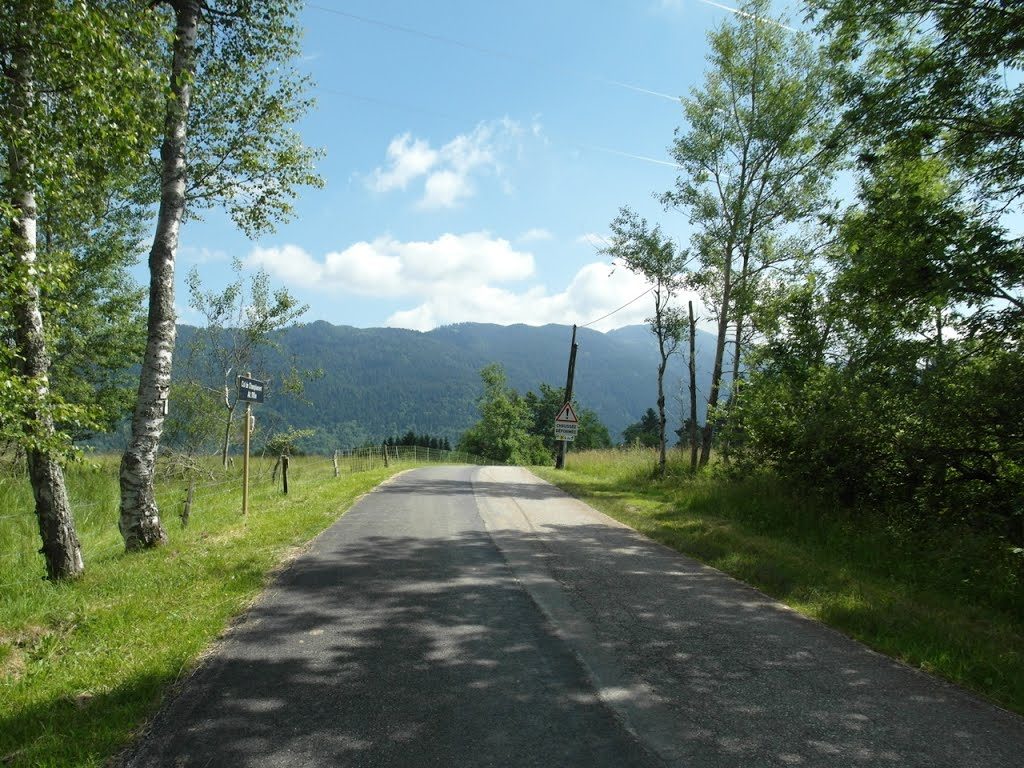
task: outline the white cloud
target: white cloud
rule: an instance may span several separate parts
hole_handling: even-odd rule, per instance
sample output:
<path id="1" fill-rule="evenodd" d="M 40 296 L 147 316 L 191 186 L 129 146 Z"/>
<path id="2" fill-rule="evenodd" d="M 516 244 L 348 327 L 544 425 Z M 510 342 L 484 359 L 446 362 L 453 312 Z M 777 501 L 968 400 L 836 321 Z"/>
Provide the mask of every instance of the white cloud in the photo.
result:
<path id="1" fill-rule="evenodd" d="M 520 234 L 516 239 L 520 242 L 536 242 L 550 240 L 555 236 L 548 230 L 544 228 L 531 228 Z"/>
<path id="2" fill-rule="evenodd" d="M 367 177 L 367 184 L 375 192 L 383 193 L 398 189 L 404 190 L 412 183 L 423 179 L 423 194 L 416 206 L 426 210 L 432 210 L 456 207 L 476 193 L 475 179 L 486 175 L 501 176 L 504 170 L 500 158 L 517 145 L 524 131 L 519 123 L 506 117 L 500 120 L 479 123 L 472 131 L 458 135 L 439 148 L 433 148 L 427 140 L 413 137 L 409 132 L 396 137 L 389 143 L 386 153 L 388 161 L 387 167 L 378 167 Z M 541 129 L 536 121 L 530 128 L 531 135 L 539 138 Z"/>
<path id="3" fill-rule="evenodd" d="M 532 286 L 519 292 L 488 284 L 477 285 L 470 291 L 456 291 L 440 290 L 415 307 L 393 313 L 386 321 L 386 325 L 424 330 L 446 324 L 469 321 L 501 324 L 524 323 L 530 325 L 588 323 L 614 310 L 645 292 L 649 287 L 643 279 L 625 270 L 612 268 L 608 263 L 595 262 L 582 267 L 563 291 L 549 292 L 544 286 Z M 651 302 L 642 298 L 633 304 L 590 327 L 599 331 L 642 322 L 651 314 Z"/>
<path id="4" fill-rule="evenodd" d="M 464 199 L 472 195 L 474 189 L 470 182 L 467 174 L 460 174 L 451 170 L 444 170 L 430 174 L 425 183 L 423 198 L 418 202 L 417 206 L 424 209 L 453 208 Z"/>
<path id="5" fill-rule="evenodd" d="M 524 323 L 532 325 L 586 323 L 618 310 L 590 327 L 602 331 L 645 321 L 654 308 L 644 278 L 600 260 L 582 266 L 564 289 L 551 288 L 538 282 L 533 255 L 485 232 L 445 234 L 431 241 L 401 241 L 389 236 L 356 243 L 317 259 L 298 246 L 288 245 L 275 248 L 255 248 L 246 261 L 253 266 L 261 266 L 290 285 L 339 295 L 354 294 L 399 300 L 405 306 L 388 316 L 385 325 L 423 330 L 457 322 Z M 681 306 L 692 295 L 680 296 Z"/>
<path id="6" fill-rule="evenodd" d="M 179 247 L 178 254 L 179 261 L 195 265 L 227 262 L 231 259 L 224 250 L 190 246 Z M 152 244 L 152 240 L 143 240 L 137 245 L 140 251 L 148 251 Z"/>
<path id="7" fill-rule="evenodd" d="M 493 237 L 483 231 L 461 235 L 445 234 L 433 241 L 402 242 L 388 236 L 379 237 L 372 242 L 360 241 L 342 250 L 328 253 L 318 262 L 298 246 L 288 245 L 277 248 L 255 248 L 248 258 L 248 264 L 263 267 L 290 284 L 330 291 L 340 290 L 371 296 L 425 296 L 440 290 L 464 290 L 493 281 L 504 282 L 524 280 L 534 275 L 534 260 L 532 254 L 514 249 L 507 240 Z"/>
<path id="8" fill-rule="evenodd" d="M 413 139 L 409 132 L 395 138 L 389 143 L 386 153 L 390 164 L 387 170 L 377 167 L 369 179 L 370 188 L 382 193 L 397 189 L 405 189 L 412 180 L 428 172 L 438 162 L 438 153 L 429 147 L 429 143 L 421 139 Z"/>

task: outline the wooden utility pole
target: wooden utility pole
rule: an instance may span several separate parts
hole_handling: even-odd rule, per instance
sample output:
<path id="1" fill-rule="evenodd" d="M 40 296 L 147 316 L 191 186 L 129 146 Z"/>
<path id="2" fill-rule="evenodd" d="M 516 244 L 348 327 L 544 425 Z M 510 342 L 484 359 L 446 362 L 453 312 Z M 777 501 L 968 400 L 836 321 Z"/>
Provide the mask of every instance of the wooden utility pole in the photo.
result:
<path id="1" fill-rule="evenodd" d="M 573 324 L 572 336 L 564 398 L 565 403 L 571 403 L 573 390 L 575 363 L 578 346 L 576 339 L 577 326 Z M 567 441 L 560 439 L 556 458 L 555 469 L 564 469 Z"/>

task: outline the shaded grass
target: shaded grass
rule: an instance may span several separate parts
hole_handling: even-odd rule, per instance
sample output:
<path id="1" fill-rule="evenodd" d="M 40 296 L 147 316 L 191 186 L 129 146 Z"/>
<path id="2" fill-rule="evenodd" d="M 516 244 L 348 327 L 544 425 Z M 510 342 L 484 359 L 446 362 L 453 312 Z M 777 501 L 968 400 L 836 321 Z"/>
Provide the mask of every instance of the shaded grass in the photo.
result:
<path id="1" fill-rule="evenodd" d="M 17 477 L 0 479 L 0 515 L 25 515 L 0 519 L 0 619 L 0 764 L 16 766 L 100 766 L 122 747 L 159 702 L 167 687 L 193 666 L 199 654 L 264 587 L 272 571 L 336 519 L 361 494 L 404 467 L 398 465 L 334 477 L 329 459 L 293 459 L 287 498 L 269 480 L 269 465 L 256 464 L 250 492 L 250 514 L 242 519 L 240 473 L 235 469 L 217 485 L 197 487 L 190 525 L 183 529 L 176 517 L 186 492 L 182 481 L 158 485 L 158 498 L 171 541 L 166 547 L 125 555 L 117 529 L 116 463 L 106 460 L 69 469 L 69 490 L 86 561 L 86 575 L 74 584 L 51 584 L 39 578 L 44 573 L 27 485 Z"/>
<path id="2" fill-rule="evenodd" d="M 535 472 L 586 502 L 653 539 L 749 583 L 795 609 L 908 664 L 939 675 L 1024 715 L 1024 591 L 1018 559 L 1004 541 L 963 530 L 928 530 L 907 527 L 882 515 L 855 514 L 830 507 L 820 500 L 792 492 L 768 473 L 736 480 L 712 469 L 691 477 L 677 454 L 664 481 L 654 479 L 655 456 L 647 451 L 571 453 L 565 471 L 534 467 Z"/>

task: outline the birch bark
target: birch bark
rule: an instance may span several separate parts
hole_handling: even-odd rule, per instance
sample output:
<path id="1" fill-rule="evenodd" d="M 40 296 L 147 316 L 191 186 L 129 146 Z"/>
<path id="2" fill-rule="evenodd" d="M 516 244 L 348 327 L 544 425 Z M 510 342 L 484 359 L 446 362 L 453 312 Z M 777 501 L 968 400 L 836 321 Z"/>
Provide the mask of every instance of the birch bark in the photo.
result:
<path id="1" fill-rule="evenodd" d="M 45 406 L 49 390 L 50 359 L 46 344 L 42 314 L 40 309 L 37 258 L 37 214 L 29 141 L 7 152 L 11 203 L 17 215 L 11 224 L 22 284 L 15 289 L 15 335 L 22 375 L 35 387 L 33 413 L 27 414 L 27 427 L 35 432 L 37 447 L 30 447 L 27 453 L 28 470 L 46 565 L 47 577 L 52 580 L 76 578 L 84 572 L 84 563 L 69 504 L 61 462 L 46 445 L 52 442 L 55 432 L 53 421 Z M 12 83 L 12 116 L 16 122 L 28 121 L 34 97 L 33 60 L 29 40 L 22 40 L 12 51 L 10 78 Z"/>
<path id="2" fill-rule="evenodd" d="M 174 302 L 174 269 L 180 227 L 185 207 L 187 123 L 195 69 L 197 30 L 200 13 L 199 0 L 178 0 L 172 3 L 176 22 L 170 90 L 165 117 L 164 138 L 161 148 L 161 196 L 155 235 L 149 258 L 150 283 L 147 344 L 132 422 L 132 435 L 120 466 L 120 529 L 127 550 L 154 547 L 167 541 L 167 535 L 161 522 L 154 492 L 155 465 L 164 421 L 164 404 L 170 387 L 172 361 L 176 332 Z"/>

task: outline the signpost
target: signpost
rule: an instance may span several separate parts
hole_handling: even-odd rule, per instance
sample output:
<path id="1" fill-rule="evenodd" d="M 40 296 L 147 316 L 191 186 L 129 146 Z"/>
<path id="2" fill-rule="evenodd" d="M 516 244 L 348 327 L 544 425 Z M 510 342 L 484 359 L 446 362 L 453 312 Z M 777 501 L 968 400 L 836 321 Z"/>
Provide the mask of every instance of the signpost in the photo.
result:
<path id="1" fill-rule="evenodd" d="M 555 424 L 555 435 L 556 439 L 567 442 L 574 441 L 578 433 L 578 419 L 570 402 L 566 402 L 563 406 L 556 417 Z"/>
<path id="2" fill-rule="evenodd" d="M 243 472 L 242 514 L 246 517 L 248 509 L 249 466 L 250 446 L 250 440 L 253 429 L 253 420 L 251 408 L 253 402 L 260 403 L 264 402 L 264 398 L 266 386 L 264 381 L 252 379 L 248 372 L 243 376 L 238 376 L 238 398 L 246 402 L 245 417 Z"/>

